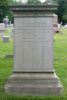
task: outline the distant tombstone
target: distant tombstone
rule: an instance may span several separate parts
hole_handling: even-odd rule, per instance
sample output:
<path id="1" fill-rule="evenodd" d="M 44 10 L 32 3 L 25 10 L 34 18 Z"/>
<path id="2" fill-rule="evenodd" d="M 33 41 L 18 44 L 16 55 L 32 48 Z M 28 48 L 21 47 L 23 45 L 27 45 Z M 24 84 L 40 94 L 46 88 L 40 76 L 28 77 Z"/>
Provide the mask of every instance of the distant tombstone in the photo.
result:
<path id="1" fill-rule="evenodd" d="M 55 14 L 53 14 L 53 18 L 54 26 L 53 24 L 54 28 L 54 32 L 59 33 L 60 32 L 60 28 L 58 22 L 58 16 Z"/>
<path id="2" fill-rule="evenodd" d="M 5 25 L 5 27 L 7 27 L 9 23 L 9 19 L 7 15 L 3 20 L 3 22 Z"/>
<path id="3" fill-rule="evenodd" d="M 0 36 L 3 36 L 5 33 L 6 28 L 5 27 L 4 23 L 0 23 Z"/>
<path id="4" fill-rule="evenodd" d="M 3 42 L 9 42 L 10 40 L 10 36 L 4 36 L 6 35 L 2 36 Z"/>
<path id="5" fill-rule="evenodd" d="M 14 25 L 12 24 L 10 24 L 10 37 L 14 37 Z"/>
<path id="6" fill-rule="evenodd" d="M 67 29 L 67 24 L 65 24 L 64 27 L 65 28 Z"/>
<path id="7" fill-rule="evenodd" d="M 47 5 L 25 5 L 11 6 L 11 10 L 14 11 L 14 45 L 15 45 L 14 50 L 14 64 L 13 73 L 8 80 L 8 81 L 5 87 L 5 91 L 8 93 L 16 94 L 21 95 L 33 95 L 37 96 L 44 95 L 60 95 L 62 92 L 62 85 L 61 85 L 57 76 L 55 73 L 53 65 L 53 32 L 54 34 L 53 27 L 53 11 L 56 10 L 57 5 L 54 5 L 51 4 Z"/>
<path id="8" fill-rule="evenodd" d="M 60 26 L 60 35 L 63 35 L 63 27 L 64 29 L 63 24 L 61 21 Z"/>

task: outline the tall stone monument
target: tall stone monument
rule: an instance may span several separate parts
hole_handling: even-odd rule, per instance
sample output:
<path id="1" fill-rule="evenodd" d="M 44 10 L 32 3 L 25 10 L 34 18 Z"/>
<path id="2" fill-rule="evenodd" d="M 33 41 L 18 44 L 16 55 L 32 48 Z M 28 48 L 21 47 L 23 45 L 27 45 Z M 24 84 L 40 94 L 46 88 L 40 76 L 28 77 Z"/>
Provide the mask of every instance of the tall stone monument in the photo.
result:
<path id="1" fill-rule="evenodd" d="M 24 5 L 12 6 L 11 9 L 14 13 L 14 48 L 14 66 L 12 75 L 9 78 L 7 83 L 5 87 L 6 92 L 15 94 L 24 95 L 60 95 L 62 92 L 62 86 L 59 81 L 57 75 L 56 77 L 55 71 L 53 65 L 53 32 L 54 34 L 53 27 L 53 11 L 56 10 L 57 5 L 47 4 L 49 5 Z"/>

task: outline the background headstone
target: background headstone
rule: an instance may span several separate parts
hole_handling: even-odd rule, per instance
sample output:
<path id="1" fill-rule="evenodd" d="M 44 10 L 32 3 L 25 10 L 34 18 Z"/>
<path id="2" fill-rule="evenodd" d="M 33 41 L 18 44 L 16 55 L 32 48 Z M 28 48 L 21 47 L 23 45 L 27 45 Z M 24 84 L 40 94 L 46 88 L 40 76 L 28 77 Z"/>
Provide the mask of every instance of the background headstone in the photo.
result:
<path id="1" fill-rule="evenodd" d="M 5 33 L 6 28 L 5 27 L 4 23 L 0 23 L 0 36 L 3 36 Z"/>
<path id="2" fill-rule="evenodd" d="M 58 16 L 55 14 L 53 14 L 54 20 L 53 19 L 54 23 L 54 32 L 59 33 L 60 31 L 60 24 L 58 22 Z"/>
<path id="3" fill-rule="evenodd" d="M 10 38 L 10 36 L 2 36 L 3 42 L 9 42 Z"/>

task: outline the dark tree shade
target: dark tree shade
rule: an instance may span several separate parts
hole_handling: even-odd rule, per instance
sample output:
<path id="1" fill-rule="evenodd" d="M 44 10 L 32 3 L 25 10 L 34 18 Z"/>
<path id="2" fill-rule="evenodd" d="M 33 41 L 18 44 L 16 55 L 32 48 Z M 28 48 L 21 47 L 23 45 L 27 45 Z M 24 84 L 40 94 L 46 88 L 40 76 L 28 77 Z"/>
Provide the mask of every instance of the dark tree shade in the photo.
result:
<path id="1" fill-rule="evenodd" d="M 65 1 L 63 0 L 58 0 L 58 4 L 59 4 L 57 11 L 59 21 L 60 22 L 58 23 L 63 22 L 63 17 L 65 9 L 64 5 L 65 3 Z"/>
<path id="2" fill-rule="evenodd" d="M 67 0 L 64 0 L 64 9 L 63 20 L 64 23 L 67 23 Z"/>
<path id="3" fill-rule="evenodd" d="M 8 19 L 12 19 L 12 14 L 10 10 L 8 5 L 10 5 L 8 4 L 14 1 L 12 0 L 0 0 L 0 22 L 3 22 L 3 18 L 7 16 L 10 18 Z"/>
<path id="4" fill-rule="evenodd" d="M 7 0 L 0 0 L 0 21 L 1 23 L 3 19 L 8 12 L 8 5 Z"/>

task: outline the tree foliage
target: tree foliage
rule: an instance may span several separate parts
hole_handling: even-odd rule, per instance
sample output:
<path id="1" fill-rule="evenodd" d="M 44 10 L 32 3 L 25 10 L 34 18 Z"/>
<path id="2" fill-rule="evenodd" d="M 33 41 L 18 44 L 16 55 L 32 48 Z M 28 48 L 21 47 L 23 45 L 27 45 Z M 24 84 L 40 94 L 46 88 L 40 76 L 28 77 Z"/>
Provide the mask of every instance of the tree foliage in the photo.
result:
<path id="1" fill-rule="evenodd" d="M 63 22 L 66 23 L 67 23 L 67 0 L 64 0 L 64 9 L 63 18 Z"/>
<path id="2" fill-rule="evenodd" d="M 0 22 L 3 22 L 3 18 L 7 16 L 8 16 L 11 21 L 13 17 L 12 18 L 12 13 L 9 8 L 9 4 L 13 3 L 15 1 L 11 0 L 0 0 Z"/>
<path id="3" fill-rule="evenodd" d="M 57 0 L 58 4 L 58 8 L 57 11 L 59 22 L 63 22 L 64 23 L 62 24 L 67 23 L 67 0 Z"/>
<path id="4" fill-rule="evenodd" d="M 0 0 L 0 22 L 2 22 L 2 21 L 6 14 L 7 16 L 8 13 L 8 9 L 9 9 L 8 5 L 7 0 Z"/>
<path id="5" fill-rule="evenodd" d="M 65 6 L 65 1 L 63 0 L 58 0 L 58 4 L 59 4 L 57 11 L 59 22 L 63 22 L 63 17 L 65 9 L 64 4 Z"/>

